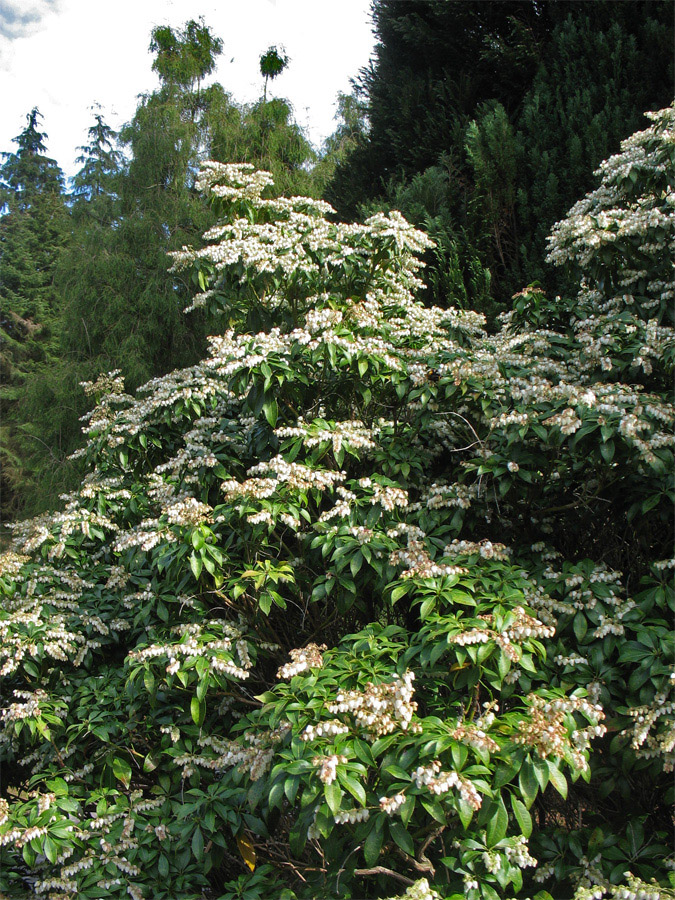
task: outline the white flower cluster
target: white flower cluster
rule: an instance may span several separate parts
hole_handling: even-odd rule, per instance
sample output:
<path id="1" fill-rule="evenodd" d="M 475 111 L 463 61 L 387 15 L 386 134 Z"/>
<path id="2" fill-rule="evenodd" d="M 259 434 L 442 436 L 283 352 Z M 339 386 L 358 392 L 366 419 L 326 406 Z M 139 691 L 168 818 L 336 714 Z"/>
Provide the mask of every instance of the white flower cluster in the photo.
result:
<path id="1" fill-rule="evenodd" d="M 555 628 L 542 622 L 525 611 L 523 607 L 518 606 L 511 612 L 515 620 L 504 630 L 503 635 L 511 641 L 520 642 L 528 638 L 551 638 L 555 633 Z"/>
<path id="2" fill-rule="evenodd" d="M 337 773 L 337 765 L 347 762 L 347 758 L 340 754 L 332 754 L 328 756 L 315 756 L 312 760 L 313 765 L 319 768 L 319 778 L 325 784 L 331 784 L 336 779 Z"/>
<path id="3" fill-rule="evenodd" d="M 609 900 L 673 900 L 674 892 L 670 889 L 663 888 L 654 881 L 648 883 L 635 876 L 628 870 L 624 875 L 626 882 L 622 885 L 611 885 L 601 878 L 600 883 L 595 885 L 582 882 L 575 892 L 573 900 L 601 900 L 605 898 Z"/>
<path id="4" fill-rule="evenodd" d="M 341 734 L 345 734 L 349 732 L 348 726 L 336 719 L 322 721 L 316 725 L 308 724 L 300 736 L 300 740 L 309 741 L 322 737 L 334 737 Z"/>
<path id="5" fill-rule="evenodd" d="M 479 542 L 455 539 L 444 548 L 443 555 L 451 557 L 453 556 L 478 554 L 482 559 L 494 559 L 502 561 L 508 561 L 512 553 L 512 549 L 501 543 L 490 541 L 486 539 Z"/>
<path id="6" fill-rule="evenodd" d="M 400 810 L 406 799 L 404 794 L 400 792 L 390 797 L 386 797 L 386 796 L 379 798 L 379 805 L 381 810 L 385 812 L 389 816 L 393 816 Z"/>
<path id="7" fill-rule="evenodd" d="M 581 427 L 582 423 L 576 414 L 574 409 L 569 407 L 545 420 L 543 424 L 548 425 L 558 426 L 562 434 L 567 435 L 573 434 Z"/>
<path id="8" fill-rule="evenodd" d="M 468 573 L 468 568 L 461 566 L 437 563 L 431 559 L 422 540 L 415 540 L 409 532 L 407 547 L 392 551 L 389 558 L 390 564 L 394 566 L 403 565 L 407 568 L 401 573 L 401 578 L 405 579 L 414 577 L 425 578 L 447 576 Z"/>
<path id="9" fill-rule="evenodd" d="M 395 897 L 386 898 L 386 900 L 442 900 L 437 891 L 431 888 L 427 879 L 420 879 L 408 887 L 403 895 Z"/>
<path id="10" fill-rule="evenodd" d="M 492 738 L 479 726 L 469 723 L 460 723 L 451 734 L 454 739 L 480 750 L 484 752 L 493 753 L 500 751 L 499 744 Z"/>
<path id="11" fill-rule="evenodd" d="M 223 483 L 222 488 L 227 499 L 232 500 L 238 497 L 249 497 L 260 498 L 269 497 L 282 484 L 286 484 L 293 490 L 303 491 L 314 489 L 322 492 L 346 479 L 345 473 L 322 469 L 316 469 L 300 464 L 287 462 L 281 454 L 271 460 L 252 467 L 247 474 L 253 476 L 269 472 L 273 473 L 273 477 L 264 478 L 252 477 L 241 483 L 229 481 Z"/>
<path id="12" fill-rule="evenodd" d="M 601 706 L 581 697 L 564 697 L 548 700 L 535 694 L 531 694 L 527 697 L 530 702 L 530 718 L 519 721 L 518 731 L 514 738 L 515 743 L 533 748 L 540 757 L 545 759 L 550 756 L 560 758 L 570 757 L 576 767 L 584 771 L 588 770 L 588 763 L 584 754 L 593 738 L 600 737 L 606 733 L 606 727 L 600 723 L 605 716 Z M 583 728 L 570 724 L 570 714 L 575 712 L 583 714 L 592 723 Z"/>
<path id="13" fill-rule="evenodd" d="M 435 760 L 428 766 L 420 766 L 413 772 L 413 780 L 418 788 L 427 787 L 433 794 L 440 795 L 446 793 L 452 788 L 458 789 L 462 798 L 475 810 L 479 809 L 482 804 L 482 799 L 471 782 L 462 778 L 454 771 L 443 771 L 440 761 Z"/>
<path id="14" fill-rule="evenodd" d="M 296 427 L 280 427 L 275 430 L 276 437 L 300 437 L 304 446 L 310 449 L 323 443 L 331 443 L 334 454 L 339 453 L 345 444 L 352 450 L 373 450 L 377 445 L 374 439 L 379 433 L 381 427 L 375 426 L 370 428 L 359 420 L 328 422 L 323 420 L 307 422 L 301 417 Z"/>
<path id="15" fill-rule="evenodd" d="M 177 643 L 155 644 L 132 651 L 128 655 L 129 661 L 142 662 L 158 658 L 168 660 L 166 667 L 166 674 L 172 676 L 181 668 L 182 662 L 196 658 L 205 658 L 212 670 L 243 681 L 249 677 L 252 664 L 242 628 L 229 621 L 221 619 L 212 619 L 204 622 L 175 626 L 172 631 L 181 637 Z M 235 649 L 239 660 L 239 666 L 234 660 Z M 218 633 L 219 637 L 214 637 L 214 633 Z"/>
<path id="16" fill-rule="evenodd" d="M 171 504 L 162 511 L 167 517 L 170 524 L 185 526 L 195 526 L 204 523 L 209 523 L 213 521 L 211 516 L 212 508 L 206 504 L 202 503 L 193 497 L 187 497 Z"/>
<path id="17" fill-rule="evenodd" d="M 340 810 L 334 813 L 334 821 L 338 824 L 353 824 L 365 821 L 370 817 L 370 811 L 366 808 L 358 808 L 360 809 Z"/>
<path id="18" fill-rule="evenodd" d="M 530 855 L 529 851 L 527 838 L 523 834 L 511 839 L 512 843 L 504 848 L 504 851 L 508 861 L 516 865 L 520 868 L 533 867 L 537 867 L 537 860 Z"/>
<path id="19" fill-rule="evenodd" d="M 275 746 L 284 739 L 291 729 L 290 723 L 282 722 L 276 729 L 259 731 L 255 733 L 246 732 L 240 740 L 224 739 L 212 734 L 202 735 L 198 738 L 198 743 L 203 752 L 199 754 L 188 753 L 175 758 L 175 763 L 183 768 L 183 777 L 187 779 L 195 770 L 196 766 L 220 773 L 229 768 L 238 767 L 239 771 L 246 772 L 252 781 L 258 781 L 269 769 L 275 754 Z"/>
<path id="20" fill-rule="evenodd" d="M 675 670 L 672 670 L 665 689 L 657 693 L 651 703 L 627 710 L 633 721 L 633 727 L 627 731 L 631 736 L 631 746 L 635 749 L 637 757 L 650 758 L 660 758 L 665 772 L 672 772 L 675 768 Z"/>
<path id="21" fill-rule="evenodd" d="M 463 509 L 468 509 L 478 494 L 478 484 L 462 484 L 458 483 L 450 484 L 433 483 L 429 487 L 419 503 L 411 504 L 411 510 L 416 510 L 424 506 L 429 509 L 438 509 L 456 507 Z"/>
<path id="22" fill-rule="evenodd" d="M 296 675 L 312 668 L 320 668 L 323 664 L 323 651 L 327 650 L 326 644 L 318 645 L 312 642 L 304 648 L 300 649 L 292 649 L 288 652 L 292 659 L 292 662 L 286 664 L 278 669 L 277 678 L 291 678 Z"/>
<path id="23" fill-rule="evenodd" d="M 405 731 L 415 729 L 412 719 L 418 704 L 412 700 L 414 673 L 407 670 L 401 677 L 397 676 L 393 681 L 378 684 L 368 683 L 365 690 L 339 691 L 334 702 L 327 705 L 331 713 L 348 713 L 354 717 L 357 727 L 363 730 L 371 740 L 399 729 Z"/>

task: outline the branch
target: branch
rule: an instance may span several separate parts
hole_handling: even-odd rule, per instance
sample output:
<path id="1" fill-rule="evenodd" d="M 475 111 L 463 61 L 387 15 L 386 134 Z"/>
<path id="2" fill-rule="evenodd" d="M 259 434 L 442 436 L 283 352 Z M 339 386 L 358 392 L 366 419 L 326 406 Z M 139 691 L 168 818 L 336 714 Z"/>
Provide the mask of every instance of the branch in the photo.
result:
<path id="1" fill-rule="evenodd" d="M 446 825 L 441 825 L 429 834 L 422 845 L 417 854 L 417 858 L 413 857 L 398 847 L 395 848 L 398 854 L 413 868 L 418 872 L 427 873 L 433 876 L 435 875 L 435 868 L 431 862 L 425 854 L 425 852 L 432 842 L 437 839 L 445 829 Z"/>
<path id="2" fill-rule="evenodd" d="M 387 875 L 409 886 L 413 885 L 415 882 L 411 879 L 392 870 L 383 866 L 376 866 L 368 869 L 358 869 L 354 870 L 354 874 L 358 876 L 383 875 Z"/>

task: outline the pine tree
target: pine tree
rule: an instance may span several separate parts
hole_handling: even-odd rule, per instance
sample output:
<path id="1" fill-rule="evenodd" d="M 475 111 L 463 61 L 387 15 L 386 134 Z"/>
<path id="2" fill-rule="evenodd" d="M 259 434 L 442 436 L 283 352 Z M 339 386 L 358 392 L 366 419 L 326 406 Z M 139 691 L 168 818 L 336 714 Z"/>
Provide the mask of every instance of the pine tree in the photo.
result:
<path id="1" fill-rule="evenodd" d="M 77 481 L 79 471 L 68 462 L 68 457 L 81 440 L 80 419 L 89 405 L 79 383 L 99 372 L 89 332 L 100 308 L 111 266 L 110 239 L 119 220 L 119 178 L 122 171 L 122 155 L 116 147 L 116 134 L 107 124 L 99 110 L 88 133 L 89 142 L 80 148 L 80 169 L 73 178 L 69 218 L 70 238 L 67 246 L 59 256 L 54 274 L 54 287 L 58 297 L 57 339 L 52 360 L 28 374 L 22 390 L 21 417 L 40 437 L 31 454 L 31 468 L 36 476 L 23 486 L 24 513 L 38 512 L 56 502 L 56 498 Z"/>
<path id="2" fill-rule="evenodd" d="M 373 0 L 373 18 L 378 40 L 373 64 L 361 73 L 356 86 L 366 109 L 370 129 L 358 137 L 350 154 L 338 164 L 325 195 L 343 217 L 358 218 L 378 204 L 389 208 L 417 177 L 428 171 L 432 183 L 438 168 L 447 171 L 451 185 L 444 203 L 447 209 L 442 267 L 452 258 L 451 246 L 462 231 L 469 255 L 490 271 L 494 310 L 507 304 L 507 298 L 529 280 L 547 278 L 549 288 L 562 289 L 561 276 L 544 272 L 545 238 L 553 222 L 563 216 L 575 198 L 590 188 L 593 167 L 618 149 L 620 140 L 638 127 L 644 110 L 664 107 L 673 96 L 672 5 L 658 0 L 597 0 L 593 3 L 566 2 L 485 2 L 473 0 Z M 426 272 L 428 285 L 440 273 L 442 281 L 457 268 L 452 265 L 443 272 Z M 466 279 L 452 292 L 457 298 L 467 289 Z"/>
<path id="3" fill-rule="evenodd" d="M 40 112 L 34 107 L 27 116 L 27 126 L 13 141 L 19 146 L 15 154 L 3 153 L 4 162 L 0 169 L 0 198 L 4 211 L 0 221 L 0 363 L 2 415 L 2 437 L 0 443 L 2 458 L 3 514 L 7 515 L 20 505 L 19 485 L 28 477 L 28 458 L 36 443 L 42 439 L 26 420 L 19 402 L 27 379 L 31 374 L 48 367 L 55 356 L 58 339 L 59 300 L 54 285 L 54 274 L 58 259 L 68 239 L 67 215 L 63 193 L 63 176 L 57 163 L 46 155 L 46 134 L 39 130 Z"/>
<path id="4" fill-rule="evenodd" d="M 598 0 L 591 4 L 549 3 L 557 22 L 515 126 L 520 147 L 518 217 L 520 224 L 520 250 L 525 280 L 548 280 L 551 288 L 558 286 L 542 265 L 547 234 L 554 222 L 563 216 L 579 196 L 587 192 L 593 183 L 592 172 L 602 160 L 617 152 L 621 141 L 641 126 L 644 111 L 662 108 L 672 100 L 675 76 L 672 43 L 672 4 L 651 0 L 621 3 Z"/>
<path id="5" fill-rule="evenodd" d="M 328 197 L 342 215 L 355 215 L 358 202 L 384 192 L 389 181 L 410 177 L 437 163 L 442 155 L 449 155 L 465 172 L 464 131 L 480 104 L 490 100 L 500 101 L 509 114 L 518 104 L 535 71 L 539 47 L 548 27 L 547 6 L 526 0 L 487 2 L 480 0 L 419 0 L 401 3 L 396 0 L 374 0 L 373 19 L 378 40 L 372 65 L 362 71 L 356 87 L 366 103 L 370 129 L 348 160 L 337 169 Z"/>
<path id="6" fill-rule="evenodd" d="M 75 201 L 74 210 L 76 216 L 83 213 L 104 222 L 112 220 L 117 212 L 113 208 L 117 195 L 115 182 L 121 171 L 123 163 L 123 155 L 116 147 L 118 134 L 105 123 L 102 113 L 98 112 L 94 115 L 95 123 L 88 129 L 89 143 L 78 148 L 83 151 L 76 161 L 82 165 L 72 180 L 72 195 Z"/>

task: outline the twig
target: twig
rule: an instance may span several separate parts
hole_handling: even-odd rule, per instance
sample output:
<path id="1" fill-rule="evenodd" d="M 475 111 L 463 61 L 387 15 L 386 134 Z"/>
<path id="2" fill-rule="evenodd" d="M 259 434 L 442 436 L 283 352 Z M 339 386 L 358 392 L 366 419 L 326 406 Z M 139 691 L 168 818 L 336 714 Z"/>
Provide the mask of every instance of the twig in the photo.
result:
<path id="1" fill-rule="evenodd" d="M 416 871 L 435 875 L 435 868 L 428 859 L 424 862 L 419 861 L 415 858 L 400 848 L 396 847 L 395 849 L 398 854 L 406 863 L 408 865 L 416 870 Z M 423 851 L 420 851 L 421 856 Z"/>
<path id="2" fill-rule="evenodd" d="M 377 866 L 367 869 L 355 869 L 354 874 L 358 876 L 383 875 L 387 875 L 409 886 L 413 885 L 415 882 L 411 879 L 392 870 L 383 866 Z"/>

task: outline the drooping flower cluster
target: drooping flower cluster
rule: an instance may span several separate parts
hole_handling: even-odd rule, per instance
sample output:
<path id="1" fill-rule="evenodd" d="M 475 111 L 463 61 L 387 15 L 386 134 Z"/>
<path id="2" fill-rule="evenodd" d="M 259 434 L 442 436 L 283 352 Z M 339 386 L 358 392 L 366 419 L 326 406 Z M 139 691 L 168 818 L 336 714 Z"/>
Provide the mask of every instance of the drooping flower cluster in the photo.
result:
<path id="1" fill-rule="evenodd" d="M 414 673 L 407 670 L 402 676 L 397 676 L 392 682 L 377 684 L 369 683 L 363 691 L 355 690 L 338 692 L 334 702 L 327 705 L 331 713 L 349 713 L 354 719 L 357 728 L 362 729 L 367 736 L 373 740 L 380 736 L 391 733 L 398 729 L 405 731 L 415 727 L 412 718 L 417 708 L 417 703 L 412 700 Z"/>

